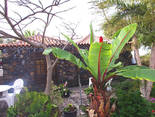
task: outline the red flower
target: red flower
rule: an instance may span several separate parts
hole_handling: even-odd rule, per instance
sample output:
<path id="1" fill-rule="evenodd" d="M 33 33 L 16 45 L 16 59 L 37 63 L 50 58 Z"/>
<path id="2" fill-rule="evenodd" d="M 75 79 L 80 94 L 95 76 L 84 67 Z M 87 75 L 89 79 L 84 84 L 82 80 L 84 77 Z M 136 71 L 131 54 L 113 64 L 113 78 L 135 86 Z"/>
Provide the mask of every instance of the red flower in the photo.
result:
<path id="1" fill-rule="evenodd" d="M 155 110 L 152 110 L 152 113 L 155 112 Z"/>
<path id="2" fill-rule="evenodd" d="M 100 43 L 103 42 L 103 37 L 101 36 L 100 35 L 99 40 Z"/>

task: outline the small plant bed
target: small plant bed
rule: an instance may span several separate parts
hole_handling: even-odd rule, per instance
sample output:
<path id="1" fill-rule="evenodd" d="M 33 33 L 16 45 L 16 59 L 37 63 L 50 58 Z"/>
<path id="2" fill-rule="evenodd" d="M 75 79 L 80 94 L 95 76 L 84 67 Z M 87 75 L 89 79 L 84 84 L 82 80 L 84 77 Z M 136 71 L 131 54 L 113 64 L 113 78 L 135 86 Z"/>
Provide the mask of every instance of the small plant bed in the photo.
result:
<path id="1" fill-rule="evenodd" d="M 51 101 L 50 97 L 42 93 L 34 92 L 35 91 L 31 92 L 26 91 L 26 92 L 17 96 L 17 100 L 14 106 L 13 106 L 9 108 L 8 109 L 7 113 L 7 117 L 59 117 L 59 110 L 57 106 L 58 105 L 53 104 Z"/>
<path id="2" fill-rule="evenodd" d="M 77 117 L 77 108 L 72 104 L 68 104 L 64 109 L 64 117 Z"/>

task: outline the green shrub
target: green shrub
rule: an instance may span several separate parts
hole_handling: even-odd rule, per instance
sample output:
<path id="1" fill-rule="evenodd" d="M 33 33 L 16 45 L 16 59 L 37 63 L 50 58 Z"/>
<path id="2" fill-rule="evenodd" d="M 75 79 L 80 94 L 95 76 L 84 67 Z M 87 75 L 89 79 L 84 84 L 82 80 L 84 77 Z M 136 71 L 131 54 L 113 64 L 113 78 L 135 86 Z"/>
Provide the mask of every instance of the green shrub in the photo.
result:
<path id="1" fill-rule="evenodd" d="M 72 112 L 76 110 L 76 107 L 72 104 L 68 104 L 64 109 L 65 112 Z"/>
<path id="2" fill-rule="evenodd" d="M 85 94 L 88 95 L 92 93 L 93 94 L 94 94 L 93 87 L 94 86 L 89 86 L 89 87 L 84 89 Z"/>
<path id="3" fill-rule="evenodd" d="M 153 83 L 153 84 L 150 96 L 153 97 L 155 97 L 155 83 Z"/>
<path id="4" fill-rule="evenodd" d="M 151 117 L 152 115 L 151 111 L 152 111 L 150 102 L 149 102 L 142 97 L 141 98 L 141 94 L 138 88 L 136 87 L 138 86 L 134 86 L 136 83 L 137 82 L 127 81 L 125 83 L 121 83 L 121 85 L 116 90 L 116 95 L 117 99 L 116 100 L 116 111 L 113 113 L 111 117 Z"/>
<path id="5" fill-rule="evenodd" d="M 129 91 L 139 90 L 140 82 L 139 80 L 125 79 L 127 80 L 121 81 L 123 82 L 118 82 L 114 84 L 113 82 L 112 84 L 112 86 L 115 90 L 116 88 L 116 91 L 120 89 L 130 92 Z"/>
<path id="6" fill-rule="evenodd" d="M 10 107 L 7 112 L 7 117 L 58 117 L 58 107 L 54 104 L 52 104 L 52 103 L 49 96 L 46 95 L 42 93 L 34 92 L 30 92 L 26 91 L 25 93 L 18 95 L 17 96 L 17 100 L 14 106 L 15 107 Z"/>
<path id="7" fill-rule="evenodd" d="M 142 64 L 146 66 L 149 66 L 150 61 L 149 63 L 150 59 L 150 53 L 145 55 L 140 57 Z"/>
<path id="8" fill-rule="evenodd" d="M 57 89 L 59 89 L 59 87 L 54 84 L 52 80 L 51 85 L 50 92 L 50 96 L 52 103 L 53 104 L 58 105 L 58 106 L 62 104 L 63 100 L 61 95 L 61 91 Z"/>

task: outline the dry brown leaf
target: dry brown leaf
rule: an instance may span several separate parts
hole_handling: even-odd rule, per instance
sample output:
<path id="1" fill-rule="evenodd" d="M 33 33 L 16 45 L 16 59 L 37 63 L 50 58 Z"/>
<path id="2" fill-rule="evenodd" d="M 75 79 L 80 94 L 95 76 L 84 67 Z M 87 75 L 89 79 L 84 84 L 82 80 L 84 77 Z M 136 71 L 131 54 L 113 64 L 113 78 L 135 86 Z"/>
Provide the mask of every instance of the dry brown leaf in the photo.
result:
<path id="1" fill-rule="evenodd" d="M 91 109 L 87 111 L 89 112 L 88 113 L 89 117 L 97 117 L 97 114 L 95 114 L 95 110 Z"/>

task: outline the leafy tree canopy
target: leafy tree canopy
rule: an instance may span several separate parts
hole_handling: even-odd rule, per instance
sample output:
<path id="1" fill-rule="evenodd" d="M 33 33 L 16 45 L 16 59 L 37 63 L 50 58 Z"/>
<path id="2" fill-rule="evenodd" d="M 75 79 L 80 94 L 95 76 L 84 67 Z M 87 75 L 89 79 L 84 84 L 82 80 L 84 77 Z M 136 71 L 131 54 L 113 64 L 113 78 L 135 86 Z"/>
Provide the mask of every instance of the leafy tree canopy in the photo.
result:
<path id="1" fill-rule="evenodd" d="M 103 11 L 106 18 L 106 21 L 103 23 L 102 28 L 104 30 L 104 34 L 108 37 L 111 38 L 115 31 L 129 24 L 133 23 L 137 23 L 138 25 L 136 35 L 141 42 L 146 46 L 150 46 L 153 42 L 155 42 L 155 4 L 155 0 L 99 0 L 101 1 L 96 1 L 96 3 L 99 9 L 100 9 Z M 113 6 L 114 7 L 116 11 L 112 16 L 108 17 L 107 17 L 105 12 L 110 10 Z"/>

